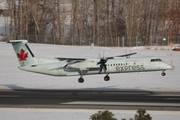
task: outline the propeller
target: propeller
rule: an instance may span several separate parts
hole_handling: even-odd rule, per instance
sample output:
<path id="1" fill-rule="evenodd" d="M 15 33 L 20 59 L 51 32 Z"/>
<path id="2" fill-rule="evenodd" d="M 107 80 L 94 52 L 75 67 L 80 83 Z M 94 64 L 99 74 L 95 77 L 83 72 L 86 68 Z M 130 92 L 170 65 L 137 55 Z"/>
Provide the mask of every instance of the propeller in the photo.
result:
<path id="1" fill-rule="evenodd" d="M 102 71 L 103 68 L 106 74 L 106 72 L 107 68 L 105 63 L 107 62 L 108 58 L 104 58 L 104 50 L 103 52 L 103 56 L 102 58 L 100 54 L 99 53 L 100 61 L 96 64 L 100 65 L 100 68 L 99 73 L 103 72 Z"/>
<path id="2" fill-rule="evenodd" d="M 108 57 L 104 58 L 104 52 L 103 50 L 103 54 L 102 58 L 99 52 L 100 61 L 96 64 L 101 66 L 100 67 L 99 73 L 101 73 L 103 69 L 105 72 L 105 74 L 107 69 L 106 64 L 107 60 L 112 59 L 114 59 L 114 57 L 124 57 L 128 58 L 132 55 L 137 54 L 136 52 L 132 53 L 131 54 L 131 50 L 129 54 L 128 55 L 126 51 L 125 50 L 126 54 L 125 55 L 121 55 L 112 57 Z"/>
<path id="3" fill-rule="evenodd" d="M 128 55 L 126 50 L 125 49 L 126 57 L 126 58 L 130 58 L 130 56 L 132 51 L 131 49 Z"/>

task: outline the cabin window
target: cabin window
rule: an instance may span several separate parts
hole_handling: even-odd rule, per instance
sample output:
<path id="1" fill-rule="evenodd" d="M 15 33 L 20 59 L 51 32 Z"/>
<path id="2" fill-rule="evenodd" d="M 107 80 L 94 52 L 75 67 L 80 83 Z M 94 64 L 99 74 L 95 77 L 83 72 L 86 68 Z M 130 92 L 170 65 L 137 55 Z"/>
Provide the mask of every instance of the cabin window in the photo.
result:
<path id="1" fill-rule="evenodd" d="M 161 59 L 151 59 L 151 62 L 156 62 L 163 61 Z"/>

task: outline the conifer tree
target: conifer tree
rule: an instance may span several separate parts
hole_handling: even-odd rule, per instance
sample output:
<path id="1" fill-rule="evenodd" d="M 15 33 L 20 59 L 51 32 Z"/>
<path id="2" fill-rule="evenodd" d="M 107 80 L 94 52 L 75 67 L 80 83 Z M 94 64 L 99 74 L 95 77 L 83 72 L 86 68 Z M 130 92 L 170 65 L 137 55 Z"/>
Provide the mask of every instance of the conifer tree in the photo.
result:
<path id="1" fill-rule="evenodd" d="M 114 116 L 114 114 L 113 113 L 106 110 L 104 111 L 98 111 L 98 113 L 96 113 L 90 116 L 90 120 L 118 120 L 112 116 Z"/>
<path id="2" fill-rule="evenodd" d="M 150 114 L 148 114 L 147 115 L 146 110 L 142 109 L 139 109 L 137 112 L 137 113 L 134 118 L 136 119 L 134 120 L 152 120 L 152 116 L 151 118 Z"/>

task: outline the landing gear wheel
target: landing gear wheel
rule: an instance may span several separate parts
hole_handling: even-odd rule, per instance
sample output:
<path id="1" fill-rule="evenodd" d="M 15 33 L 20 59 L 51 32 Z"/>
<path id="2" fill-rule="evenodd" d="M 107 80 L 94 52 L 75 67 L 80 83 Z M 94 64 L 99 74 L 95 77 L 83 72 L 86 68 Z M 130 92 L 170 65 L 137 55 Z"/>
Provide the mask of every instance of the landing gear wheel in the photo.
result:
<path id="1" fill-rule="evenodd" d="M 104 78 L 105 81 L 109 81 L 110 79 L 110 78 L 107 74 Z"/>
<path id="2" fill-rule="evenodd" d="M 164 76 L 167 74 L 164 72 L 162 72 L 161 75 Z"/>
<path id="3" fill-rule="evenodd" d="M 78 80 L 79 83 L 83 83 L 84 82 L 84 78 L 80 77 Z"/>

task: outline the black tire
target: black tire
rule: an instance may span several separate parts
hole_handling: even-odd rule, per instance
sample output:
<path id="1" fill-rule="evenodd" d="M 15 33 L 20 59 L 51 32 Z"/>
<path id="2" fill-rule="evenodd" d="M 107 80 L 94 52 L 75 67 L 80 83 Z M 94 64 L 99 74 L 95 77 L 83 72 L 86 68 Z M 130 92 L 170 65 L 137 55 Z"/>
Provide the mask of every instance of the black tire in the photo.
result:
<path id="1" fill-rule="evenodd" d="M 110 79 L 110 78 L 107 74 L 104 78 L 105 81 L 109 81 Z"/>
<path id="2" fill-rule="evenodd" d="M 163 73 L 160 74 L 163 76 L 165 76 L 167 74 L 163 72 Z"/>
<path id="3" fill-rule="evenodd" d="M 78 80 L 79 83 L 83 83 L 84 81 L 84 80 L 81 76 Z"/>

